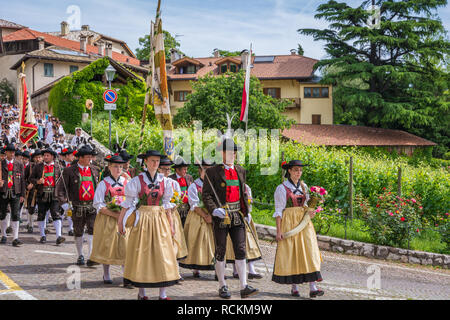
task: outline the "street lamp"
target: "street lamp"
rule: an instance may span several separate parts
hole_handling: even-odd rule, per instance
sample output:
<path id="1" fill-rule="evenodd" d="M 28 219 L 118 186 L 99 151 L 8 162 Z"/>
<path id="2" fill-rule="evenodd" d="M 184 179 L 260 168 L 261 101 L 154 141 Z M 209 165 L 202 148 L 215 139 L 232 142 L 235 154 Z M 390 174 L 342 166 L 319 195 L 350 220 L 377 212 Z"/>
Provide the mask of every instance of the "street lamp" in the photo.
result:
<path id="1" fill-rule="evenodd" d="M 109 83 L 109 89 L 111 89 L 111 82 L 113 81 L 116 70 L 109 64 L 107 68 L 105 70 L 105 74 L 106 78 Z M 109 148 L 111 151 L 111 110 L 109 110 Z"/>

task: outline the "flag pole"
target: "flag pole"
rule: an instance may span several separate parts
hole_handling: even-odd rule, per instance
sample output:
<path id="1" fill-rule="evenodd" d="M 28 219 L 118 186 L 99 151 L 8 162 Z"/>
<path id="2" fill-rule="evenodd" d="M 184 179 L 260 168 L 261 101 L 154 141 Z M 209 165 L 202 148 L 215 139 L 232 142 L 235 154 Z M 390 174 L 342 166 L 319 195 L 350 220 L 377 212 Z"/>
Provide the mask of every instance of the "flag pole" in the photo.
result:
<path id="1" fill-rule="evenodd" d="M 151 101 L 151 95 L 152 95 L 151 91 L 152 85 L 151 87 L 151 82 L 153 71 L 152 59 L 153 47 L 153 40 L 154 24 L 152 20 L 151 22 L 150 35 L 149 34 L 150 47 L 149 62 L 150 68 L 146 81 L 146 93 L 145 98 L 142 118 L 141 125 L 141 130 L 140 134 L 138 151 L 141 152 L 143 145 L 143 138 L 145 123 L 147 115 L 147 108 Z"/>

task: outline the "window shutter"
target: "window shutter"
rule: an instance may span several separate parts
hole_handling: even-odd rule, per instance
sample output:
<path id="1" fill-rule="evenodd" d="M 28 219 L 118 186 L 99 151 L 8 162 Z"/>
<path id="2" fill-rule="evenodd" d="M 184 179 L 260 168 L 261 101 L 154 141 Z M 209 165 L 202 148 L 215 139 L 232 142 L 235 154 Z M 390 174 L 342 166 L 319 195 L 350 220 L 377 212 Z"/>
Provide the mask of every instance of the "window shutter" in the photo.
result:
<path id="1" fill-rule="evenodd" d="M 281 88 L 275 88 L 276 90 L 276 98 L 280 99 L 281 97 Z"/>
<path id="2" fill-rule="evenodd" d="M 180 91 L 174 91 L 174 101 L 176 102 L 180 101 L 179 96 Z"/>

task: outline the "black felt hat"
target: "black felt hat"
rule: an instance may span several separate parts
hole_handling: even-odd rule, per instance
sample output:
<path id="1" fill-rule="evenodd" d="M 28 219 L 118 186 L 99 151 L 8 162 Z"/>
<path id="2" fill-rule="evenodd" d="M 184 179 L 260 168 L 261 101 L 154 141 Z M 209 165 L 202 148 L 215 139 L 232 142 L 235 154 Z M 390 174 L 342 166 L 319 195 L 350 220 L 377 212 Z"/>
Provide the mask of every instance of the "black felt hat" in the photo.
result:
<path id="1" fill-rule="evenodd" d="M 31 157 L 30 153 L 28 152 L 30 151 L 25 151 L 23 152 L 22 153 L 22 157 L 24 157 L 30 159 Z"/>
<path id="2" fill-rule="evenodd" d="M 57 155 L 57 153 L 53 150 L 49 148 L 48 148 L 44 150 L 43 149 L 42 154 L 50 153 L 48 154 L 50 154 L 54 157 L 58 156 Z"/>
<path id="3" fill-rule="evenodd" d="M 14 151 L 15 153 L 16 149 L 15 147 L 14 144 L 10 144 L 12 143 L 8 144 L 4 147 L 5 152 L 6 151 Z"/>
<path id="4" fill-rule="evenodd" d="M 77 157 L 81 157 L 87 155 L 91 155 L 95 156 L 97 154 L 93 148 L 88 145 L 83 145 L 82 147 L 78 149 L 75 155 Z"/>
<path id="5" fill-rule="evenodd" d="M 189 165 L 183 158 L 179 157 L 176 160 L 175 158 L 174 165 L 173 163 L 172 168 L 176 169 L 177 168 L 186 167 L 190 166 Z"/>
<path id="6" fill-rule="evenodd" d="M 110 163 L 117 163 L 122 164 L 127 162 L 128 161 L 124 159 L 119 155 L 107 155 L 104 160 Z"/>
<path id="7" fill-rule="evenodd" d="M 136 157 L 140 159 L 145 159 L 151 156 L 155 156 L 159 157 L 163 156 L 158 152 L 160 151 L 154 150 L 150 150 L 146 151 L 146 153 L 140 154 Z"/>
<path id="8" fill-rule="evenodd" d="M 232 139 L 228 138 L 226 139 L 225 139 L 220 143 L 216 149 L 218 151 L 240 151 L 241 149 L 241 147 L 236 144 Z"/>
<path id="9" fill-rule="evenodd" d="M 286 170 L 292 167 L 297 166 L 303 167 L 308 165 L 303 163 L 302 161 L 298 160 L 292 160 L 287 163 L 285 162 L 282 163 L 282 168 Z"/>
<path id="10" fill-rule="evenodd" d="M 173 164 L 172 160 L 165 155 L 164 154 L 161 158 L 159 166 L 169 166 L 173 165 Z"/>
<path id="11" fill-rule="evenodd" d="M 15 152 L 15 156 L 17 157 L 18 156 L 22 156 L 22 153 L 18 148 Z"/>
<path id="12" fill-rule="evenodd" d="M 36 149 L 34 152 L 34 153 L 31 154 L 31 157 L 32 159 L 36 156 L 42 155 L 42 151 L 40 149 Z"/>
<path id="13" fill-rule="evenodd" d="M 120 156 L 127 162 L 133 158 L 134 157 L 133 155 L 129 155 L 125 149 L 122 149 L 119 153 Z"/>
<path id="14" fill-rule="evenodd" d="M 63 148 L 60 153 L 60 155 L 61 155 L 65 156 L 73 153 L 75 151 L 70 147 L 68 148 Z"/>

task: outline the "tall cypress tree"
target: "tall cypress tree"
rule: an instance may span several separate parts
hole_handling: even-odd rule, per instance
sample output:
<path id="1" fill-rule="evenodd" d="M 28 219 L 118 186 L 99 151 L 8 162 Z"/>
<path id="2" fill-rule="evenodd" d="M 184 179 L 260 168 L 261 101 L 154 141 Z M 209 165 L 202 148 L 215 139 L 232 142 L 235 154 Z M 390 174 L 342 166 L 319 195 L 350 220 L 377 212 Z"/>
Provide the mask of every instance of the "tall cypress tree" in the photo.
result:
<path id="1" fill-rule="evenodd" d="M 327 29 L 298 29 L 300 34 L 313 36 L 315 40 L 325 41 L 326 58 L 316 64 L 314 68 L 323 70 L 322 83 L 334 85 L 335 119 L 339 123 L 400 129 L 419 134 L 442 145 L 442 152 L 449 148 L 448 125 L 442 124 L 442 115 L 449 114 L 448 69 L 446 60 L 450 47 L 446 32 L 437 14 L 437 9 L 446 5 L 447 0 L 374 0 L 364 1 L 356 9 L 344 3 L 331 0 L 317 7 L 316 19 L 325 19 L 329 24 Z M 429 82 L 424 85 L 424 81 L 436 81 L 440 84 L 436 86 Z M 380 11 L 372 11 L 372 5 L 376 5 Z"/>

